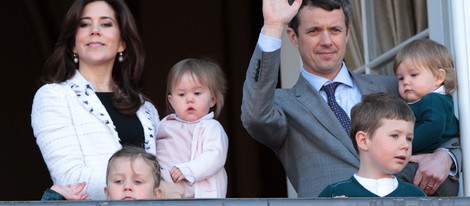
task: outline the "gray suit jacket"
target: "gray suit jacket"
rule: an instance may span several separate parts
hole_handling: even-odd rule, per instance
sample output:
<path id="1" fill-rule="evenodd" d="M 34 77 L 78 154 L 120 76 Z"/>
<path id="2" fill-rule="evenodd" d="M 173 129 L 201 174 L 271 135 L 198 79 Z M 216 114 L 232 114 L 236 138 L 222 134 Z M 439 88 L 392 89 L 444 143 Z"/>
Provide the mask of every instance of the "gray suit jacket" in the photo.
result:
<path id="1" fill-rule="evenodd" d="M 316 90 L 301 76 L 292 89 L 277 89 L 280 60 L 280 50 L 268 53 L 264 52 L 257 46 L 250 62 L 243 88 L 242 112 L 241 119 L 244 126 L 251 136 L 274 151 L 283 165 L 286 173 L 297 192 L 299 197 L 315 197 L 329 184 L 347 179 L 358 170 L 359 158 L 348 135 L 344 130 L 326 102 Z M 375 92 L 384 92 L 398 95 L 398 85 L 394 77 L 378 75 L 360 75 L 349 72 L 363 95 Z"/>

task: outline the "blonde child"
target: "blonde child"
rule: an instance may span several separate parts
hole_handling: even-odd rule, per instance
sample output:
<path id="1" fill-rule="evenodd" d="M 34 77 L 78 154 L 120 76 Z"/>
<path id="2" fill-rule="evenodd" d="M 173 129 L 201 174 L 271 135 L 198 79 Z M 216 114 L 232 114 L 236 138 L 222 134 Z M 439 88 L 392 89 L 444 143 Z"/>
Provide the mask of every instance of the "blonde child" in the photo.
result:
<path id="1" fill-rule="evenodd" d="M 218 64 L 209 59 L 199 58 L 189 58 L 179 62 L 172 67 L 168 75 L 167 90 L 168 97 L 167 103 L 170 114 L 163 119 L 159 125 L 156 140 L 157 156 L 162 168 L 162 177 L 169 182 L 174 182 L 184 187 L 184 198 L 225 198 L 227 189 L 227 177 L 224 167 L 228 150 L 228 138 L 221 124 L 215 119 L 220 113 L 224 103 L 225 86 L 226 82 L 224 75 Z"/>
<path id="2" fill-rule="evenodd" d="M 351 111 L 351 128 L 350 135 L 354 146 L 360 157 L 360 166 L 358 172 L 349 179 L 329 185 L 320 193 L 319 197 L 403 197 L 426 196 L 424 192 L 416 186 L 398 179 L 394 175 L 402 170 L 410 160 L 412 147 L 414 120 L 414 114 L 406 103 L 398 97 L 383 93 L 374 93 L 363 96 L 363 101 L 354 106 Z"/>
<path id="3" fill-rule="evenodd" d="M 104 188 L 104 192 L 108 200 L 125 200 L 148 199 L 154 199 L 161 198 L 163 192 L 160 187 L 161 177 L 159 164 L 155 156 L 145 151 L 143 148 L 130 146 L 126 146 L 115 153 L 111 157 L 108 162 L 107 170 L 106 187 Z"/>
<path id="4" fill-rule="evenodd" d="M 156 159 L 155 155 L 148 153 L 142 147 L 126 146 L 113 154 L 108 161 L 106 176 L 106 186 L 104 189 L 104 193 L 108 200 L 126 200 L 147 199 L 170 198 L 175 198 L 182 195 L 182 189 L 178 190 L 175 186 L 161 181 L 160 166 Z M 84 181 L 73 186 L 69 185 L 54 185 L 44 193 L 42 200 L 81 200 L 86 198 L 89 194 L 80 194 L 86 184 Z"/>
<path id="5" fill-rule="evenodd" d="M 416 119 L 414 134 L 413 150 L 412 154 L 428 153 L 432 153 L 441 145 L 450 139 L 459 136 L 459 127 L 458 120 L 454 114 L 454 108 L 452 96 L 456 86 L 456 80 L 454 72 L 454 65 L 452 57 L 446 47 L 430 39 L 422 39 L 411 42 L 399 51 L 395 59 L 394 66 L 394 71 L 398 80 L 400 96 L 409 104 L 415 115 Z"/>

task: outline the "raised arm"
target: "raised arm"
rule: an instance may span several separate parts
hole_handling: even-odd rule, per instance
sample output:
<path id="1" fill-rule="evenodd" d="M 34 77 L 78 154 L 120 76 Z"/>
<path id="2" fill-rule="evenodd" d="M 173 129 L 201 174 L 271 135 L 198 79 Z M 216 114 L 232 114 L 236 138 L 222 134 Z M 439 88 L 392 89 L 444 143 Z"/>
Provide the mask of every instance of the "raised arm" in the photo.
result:
<path id="1" fill-rule="evenodd" d="M 303 0 L 296 0 L 290 5 L 287 0 L 263 0 L 263 10 L 264 24 L 261 30 L 261 33 L 268 36 L 280 39 L 284 28 L 297 13 Z"/>

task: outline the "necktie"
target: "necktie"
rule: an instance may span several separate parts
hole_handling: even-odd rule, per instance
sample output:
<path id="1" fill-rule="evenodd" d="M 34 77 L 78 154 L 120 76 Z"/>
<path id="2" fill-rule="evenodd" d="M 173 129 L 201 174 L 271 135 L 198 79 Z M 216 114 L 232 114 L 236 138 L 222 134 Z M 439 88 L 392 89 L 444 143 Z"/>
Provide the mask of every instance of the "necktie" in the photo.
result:
<path id="1" fill-rule="evenodd" d="M 329 106 L 332 110 L 337 118 L 340 122 L 342 126 L 345 130 L 349 137 L 350 125 L 350 120 L 347 114 L 340 106 L 336 101 L 335 99 L 335 95 L 334 94 L 336 89 L 341 83 L 338 82 L 334 82 L 327 85 L 325 85 L 321 88 L 326 92 L 327 96 L 327 101 Z"/>

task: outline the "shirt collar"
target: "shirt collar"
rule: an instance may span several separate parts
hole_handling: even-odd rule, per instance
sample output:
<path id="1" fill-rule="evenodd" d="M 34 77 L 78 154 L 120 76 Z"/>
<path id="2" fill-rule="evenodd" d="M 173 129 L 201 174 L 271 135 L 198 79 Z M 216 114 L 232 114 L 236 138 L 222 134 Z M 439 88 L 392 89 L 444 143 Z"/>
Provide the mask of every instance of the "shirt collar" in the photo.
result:
<path id="1" fill-rule="evenodd" d="M 353 83 L 352 78 L 344 62 L 342 62 L 342 66 L 339 72 L 333 80 L 331 82 L 330 80 L 311 73 L 302 68 L 301 73 L 302 76 L 318 91 L 320 91 L 322 87 L 323 86 L 330 83 L 335 82 L 339 82 L 350 87 L 353 87 Z"/>
<path id="2" fill-rule="evenodd" d="M 432 92 L 441 94 L 445 95 L 446 94 L 445 91 L 445 86 L 443 85 L 441 86 L 434 91 Z"/>
<path id="3" fill-rule="evenodd" d="M 212 112 L 210 112 L 206 115 L 197 120 L 193 121 L 187 121 L 182 119 L 177 115 L 175 114 L 177 113 L 174 113 L 170 115 L 169 116 L 170 119 L 174 119 L 181 122 L 186 123 L 197 123 L 203 120 L 212 119 L 214 118 L 214 112 L 210 111 Z"/>
<path id="4" fill-rule="evenodd" d="M 383 197 L 389 194 L 395 190 L 398 186 L 398 181 L 396 177 L 394 176 L 390 178 L 374 179 L 369 178 L 361 177 L 356 174 L 354 174 L 354 178 L 365 188 L 371 192 L 381 197 Z"/>
<path id="5" fill-rule="evenodd" d="M 432 93 L 436 93 L 444 95 L 446 95 L 445 88 L 445 86 L 443 85 L 441 86 L 432 92 Z M 420 100 L 423 98 L 419 99 L 413 102 L 408 102 L 408 104 L 413 104 L 420 101 Z"/>

